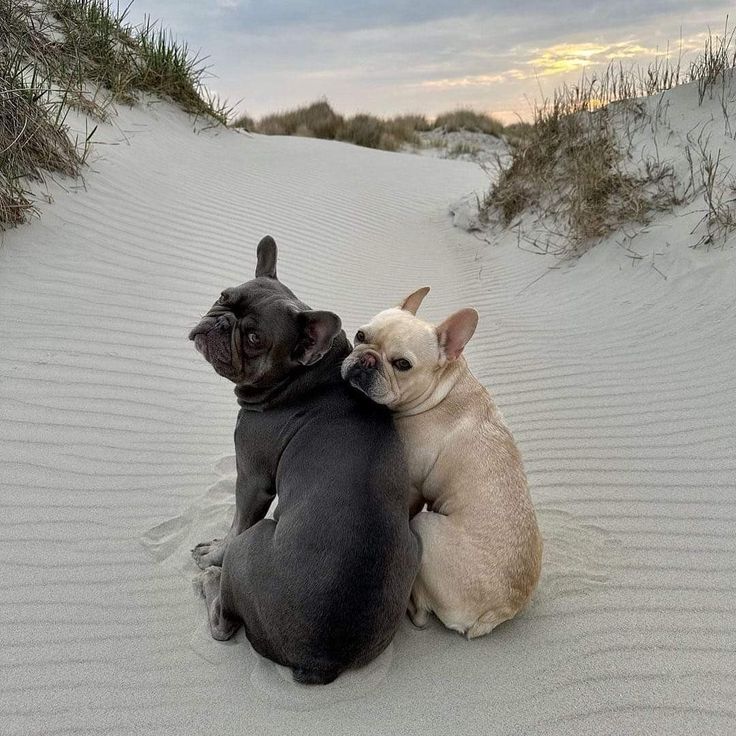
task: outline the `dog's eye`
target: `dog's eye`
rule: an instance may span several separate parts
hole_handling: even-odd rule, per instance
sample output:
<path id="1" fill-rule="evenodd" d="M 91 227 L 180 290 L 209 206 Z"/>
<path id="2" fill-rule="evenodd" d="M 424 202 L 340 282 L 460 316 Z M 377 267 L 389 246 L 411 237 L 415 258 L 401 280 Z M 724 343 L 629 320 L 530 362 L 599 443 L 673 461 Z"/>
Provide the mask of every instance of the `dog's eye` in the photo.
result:
<path id="1" fill-rule="evenodd" d="M 261 340 L 258 334 L 254 332 L 249 332 L 247 336 L 248 343 L 253 347 L 257 347 L 261 345 Z"/>
<path id="2" fill-rule="evenodd" d="M 397 370 L 402 371 L 406 371 L 410 370 L 412 366 L 410 362 L 404 358 L 400 358 L 393 361 L 393 365 Z"/>
<path id="3" fill-rule="evenodd" d="M 360 330 L 356 333 L 355 338 L 355 342 L 357 343 L 361 343 L 365 342 L 365 336 L 364 331 Z"/>
<path id="4" fill-rule="evenodd" d="M 223 305 L 227 304 L 229 299 L 229 294 L 228 296 L 227 292 L 223 291 L 220 296 L 218 300 L 219 304 Z"/>

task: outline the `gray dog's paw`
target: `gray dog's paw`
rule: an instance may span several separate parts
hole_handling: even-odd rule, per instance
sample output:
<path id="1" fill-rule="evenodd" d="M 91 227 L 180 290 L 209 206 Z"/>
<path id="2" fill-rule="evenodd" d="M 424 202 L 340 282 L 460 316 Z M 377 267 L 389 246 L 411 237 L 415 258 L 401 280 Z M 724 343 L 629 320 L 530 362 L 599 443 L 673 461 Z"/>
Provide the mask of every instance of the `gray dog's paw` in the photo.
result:
<path id="1" fill-rule="evenodd" d="M 192 582 L 193 590 L 200 596 L 206 598 L 209 592 L 210 595 L 219 591 L 220 580 L 222 571 L 222 567 L 210 566 L 200 572 L 196 575 Z"/>
<path id="2" fill-rule="evenodd" d="M 197 573 L 192 580 L 192 587 L 196 595 L 200 597 L 205 597 L 204 588 L 204 571 Z"/>
<path id="3" fill-rule="evenodd" d="M 227 544 L 225 539 L 216 539 L 209 542 L 204 542 L 197 545 L 191 552 L 196 563 L 200 568 L 204 569 L 210 566 L 221 566 L 223 561 L 225 551 Z"/>

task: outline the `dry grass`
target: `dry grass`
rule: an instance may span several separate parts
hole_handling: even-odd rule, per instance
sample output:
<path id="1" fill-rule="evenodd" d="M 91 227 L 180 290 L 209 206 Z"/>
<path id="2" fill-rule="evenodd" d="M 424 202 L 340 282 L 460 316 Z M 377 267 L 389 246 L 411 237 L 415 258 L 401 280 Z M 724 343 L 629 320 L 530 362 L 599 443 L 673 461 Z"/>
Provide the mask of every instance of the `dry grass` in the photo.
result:
<path id="1" fill-rule="evenodd" d="M 110 0 L 47 0 L 47 4 L 63 37 L 59 50 L 59 57 L 68 68 L 72 68 L 80 81 L 89 81 L 102 86 L 109 92 L 113 101 L 134 104 L 137 92 L 147 92 L 173 100 L 189 113 L 209 116 L 223 124 L 227 122 L 229 110 L 226 104 L 211 96 L 204 84 L 208 71 L 203 59 L 191 54 L 186 44 L 176 40 L 170 32 L 148 19 L 141 26 L 132 26 L 127 20 L 129 5 L 121 7 Z"/>
<path id="2" fill-rule="evenodd" d="M 433 129 L 433 125 L 426 116 L 419 114 L 406 114 L 393 117 L 389 119 L 390 125 L 396 130 L 404 130 L 407 137 L 418 132 L 425 132 Z"/>
<path id="3" fill-rule="evenodd" d="M 321 100 L 305 106 L 286 111 L 265 116 L 256 124 L 256 131 L 268 135 L 294 135 L 330 139 L 335 139 L 344 122 L 343 117 L 335 112 L 326 100 Z"/>
<path id="4" fill-rule="evenodd" d="M 709 141 L 699 139 L 696 150 L 699 157 L 699 164 L 695 175 L 699 175 L 701 189 L 705 206 L 703 216 L 693 232 L 702 224 L 705 231 L 694 247 L 724 245 L 729 235 L 736 231 L 736 179 L 732 176 L 730 167 L 724 167 L 721 151 L 714 152 L 709 145 Z"/>
<path id="5" fill-rule="evenodd" d="M 394 151 L 399 148 L 400 140 L 392 134 L 386 121 L 368 114 L 359 114 L 345 120 L 338 134 L 338 139 L 346 142 L 365 147 Z"/>
<path id="6" fill-rule="evenodd" d="M 30 60 L 47 49 L 47 40 L 40 30 L 39 19 L 27 4 L 8 0 L 0 0 L 0 229 L 23 222 L 34 209 L 25 184 L 31 180 L 42 180 L 44 171 L 71 176 L 78 175 L 86 152 L 71 142 L 64 123 L 65 111 L 64 98 L 55 91 L 51 77 Z"/>
<path id="7" fill-rule="evenodd" d="M 425 115 L 409 114 L 385 118 L 363 113 L 347 118 L 334 111 L 325 99 L 298 108 L 268 115 L 256 121 L 247 116 L 235 122 L 233 126 L 268 135 L 294 135 L 338 140 L 362 146 L 392 151 L 398 150 L 403 144 L 419 145 L 418 133 L 429 131 L 438 126 L 438 121 L 431 122 Z M 470 130 L 484 132 L 492 131 L 492 135 L 499 135 L 503 128 L 499 123 L 488 116 L 468 111 L 456 111 L 446 115 L 446 130 Z M 465 125 L 469 127 L 456 127 Z"/>
<path id="8" fill-rule="evenodd" d="M 33 210 L 28 188 L 30 182 L 43 180 L 44 171 L 78 177 L 87 152 L 93 131 L 80 142 L 70 140 L 65 122 L 69 109 L 76 108 L 93 117 L 104 118 L 110 102 L 134 103 L 138 92 L 148 92 L 171 99 L 189 112 L 225 123 L 228 115 L 227 106 L 211 96 L 203 84 L 207 67 L 167 32 L 148 20 L 138 28 L 126 22 L 127 10 L 106 0 L 0 0 L 0 228 L 23 222 Z"/>
<path id="9" fill-rule="evenodd" d="M 451 146 L 448 150 L 447 155 L 451 158 L 458 158 L 464 156 L 476 156 L 481 149 L 479 145 L 467 142 L 460 142 Z"/>
<path id="10" fill-rule="evenodd" d="M 240 129 L 244 130 L 248 132 L 255 132 L 256 128 L 256 121 L 247 114 L 240 114 L 230 125 L 231 127 Z"/>
<path id="11" fill-rule="evenodd" d="M 707 94 L 712 96 L 717 87 L 726 83 L 727 72 L 736 67 L 736 49 L 735 36 L 736 30 L 729 30 L 729 20 L 727 16 L 725 24 L 723 35 L 708 33 L 702 53 L 691 63 L 688 76 L 690 81 L 697 81 L 700 105 L 702 104 Z"/>
<path id="12" fill-rule="evenodd" d="M 627 68 L 620 64 L 611 64 L 602 74 L 583 78 L 577 86 L 559 88 L 551 99 L 536 107 L 532 124 L 520 123 L 505 130 L 512 154 L 509 163 L 499 163 L 500 174 L 481 206 L 481 218 L 488 222 L 495 218 L 508 227 L 522 215 L 530 211 L 546 223 L 549 237 L 534 242 L 534 250 L 567 257 L 582 254 L 596 241 L 628 222 L 646 223 L 654 211 L 669 210 L 683 201 L 676 188 L 674 167 L 652 160 L 632 162 L 631 140 L 625 141 L 614 124 L 615 116 L 642 116 L 644 108 L 636 100 L 690 82 L 697 82 L 700 102 L 726 80 L 736 61 L 735 35 L 727 29 L 723 36 L 710 36 L 702 53 L 683 74 L 680 60 L 658 59 L 647 68 Z M 709 242 L 736 228 L 735 198 L 724 196 L 714 180 L 721 160 L 702 150 L 700 171 L 706 207 L 705 220 Z"/>
<path id="13" fill-rule="evenodd" d="M 560 247 L 558 238 L 549 238 L 540 250 L 571 256 L 584 252 L 592 240 L 603 237 L 619 227 L 622 222 L 646 222 L 652 211 L 670 208 L 676 204 L 670 168 L 651 163 L 640 171 L 631 166 L 625 151 L 618 141 L 611 123 L 609 110 L 581 110 L 581 89 L 562 89 L 550 104 L 537 111 L 534 123 L 513 140 L 511 162 L 501 168 L 499 176 L 483 203 L 482 212 L 486 218 L 496 211 L 504 225 L 509 225 L 526 210 L 533 210 L 544 218 L 550 218 L 563 231 L 564 245 Z"/>
<path id="14" fill-rule="evenodd" d="M 489 115 L 466 108 L 461 108 L 456 110 L 440 114 L 434 119 L 434 128 L 444 128 L 447 132 L 464 131 L 483 133 L 500 137 L 505 129 L 502 123 Z"/>
<path id="15" fill-rule="evenodd" d="M 245 115 L 233 125 L 266 135 L 293 135 L 343 141 L 366 147 L 395 151 L 405 142 L 414 142 L 416 138 L 416 130 L 430 125 L 425 117 L 418 115 L 408 115 L 385 119 L 366 114 L 360 114 L 347 118 L 335 112 L 326 100 L 320 100 L 313 103 L 294 109 L 268 115 L 256 122 Z"/>

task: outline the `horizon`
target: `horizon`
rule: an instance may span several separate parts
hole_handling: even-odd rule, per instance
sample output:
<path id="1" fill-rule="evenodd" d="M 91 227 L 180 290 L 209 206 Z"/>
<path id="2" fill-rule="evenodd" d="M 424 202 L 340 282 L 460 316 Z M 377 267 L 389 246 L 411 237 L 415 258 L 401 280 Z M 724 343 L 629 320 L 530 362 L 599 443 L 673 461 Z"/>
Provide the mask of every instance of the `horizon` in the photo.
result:
<path id="1" fill-rule="evenodd" d="M 685 69 L 689 58 L 701 49 L 709 33 L 724 34 L 731 4 L 727 2 L 655 2 L 643 9 L 625 1 L 581 3 L 577 0 L 566 0 L 566 13 L 539 0 L 526 4 L 523 15 L 510 0 L 499 0 L 490 4 L 471 0 L 459 4 L 435 1 L 418 8 L 401 3 L 342 4 L 336 8 L 311 0 L 295 8 L 284 2 L 269 3 L 267 9 L 239 0 L 216 0 L 214 6 L 165 0 L 135 0 L 129 15 L 135 23 L 150 15 L 206 60 L 212 76 L 207 80 L 207 88 L 236 105 L 236 112 L 257 118 L 325 98 L 341 114 L 364 112 L 385 116 L 416 112 L 431 116 L 464 106 L 494 115 L 506 124 L 529 117 L 535 101 L 549 96 L 559 85 L 577 82 L 583 73 L 593 75 L 615 61 L 630 66 L 646 66 L 656 59 L 682 60 Z M 496 38 L 494 47 L 485 39 L 499 22 L 507 29 L 502 42 Z"/>

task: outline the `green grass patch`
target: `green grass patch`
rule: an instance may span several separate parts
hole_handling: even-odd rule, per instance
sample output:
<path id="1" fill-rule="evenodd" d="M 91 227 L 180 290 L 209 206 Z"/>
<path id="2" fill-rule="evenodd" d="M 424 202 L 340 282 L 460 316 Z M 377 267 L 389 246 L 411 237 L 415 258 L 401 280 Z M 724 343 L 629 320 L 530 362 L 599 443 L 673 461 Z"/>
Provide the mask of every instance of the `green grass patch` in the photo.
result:
<path id="1" fill-rule="evenodd" d="M 224 124 L 227 122 L 229 110 L 226 104 L 213 97 L 204 85 L 207 74 L 206 61 L 191 53 L 186 43 L 178 41 L 171 33 L 149 18 L 139 27 L 128 23 L 129 6 L 123 7 L 108 0 L 47 0 L 49 10 L 56 21 L 64 39 L 61 43 L 60 56 L 81 82 L 90 81 L 100 85 L 109 91 L 113 101 L 134 104 L 137 92 L 146 92 L 170 99 L 192 114 L 207 115 Z"/>

